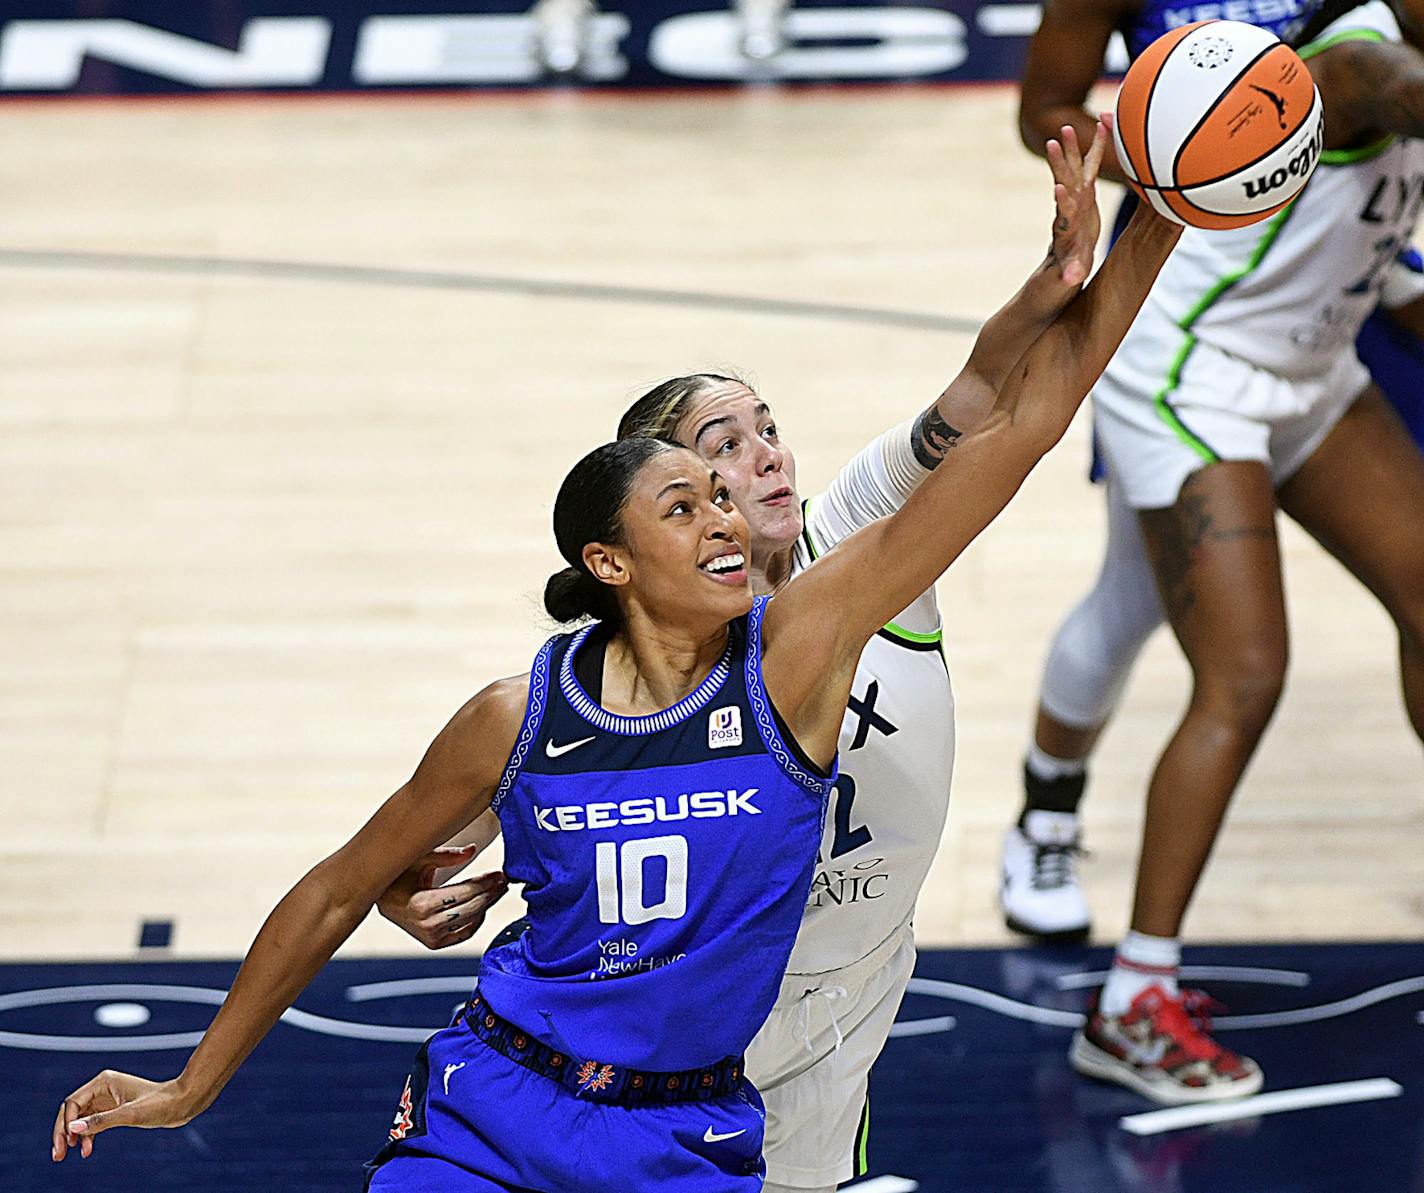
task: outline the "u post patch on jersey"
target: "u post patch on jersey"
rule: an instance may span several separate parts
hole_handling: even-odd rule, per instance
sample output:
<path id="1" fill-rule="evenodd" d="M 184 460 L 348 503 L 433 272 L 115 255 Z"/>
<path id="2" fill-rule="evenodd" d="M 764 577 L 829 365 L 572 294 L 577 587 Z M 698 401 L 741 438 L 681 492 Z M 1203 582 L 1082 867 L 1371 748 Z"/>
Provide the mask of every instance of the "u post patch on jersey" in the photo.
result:
<path id="1" fill-rule="evenodd" d="M 740 706 L 733 705 L 712 711 L 709 717 L 708 730 L 708 748 L 713 749 L 740 746 L 743 742 Z"/>

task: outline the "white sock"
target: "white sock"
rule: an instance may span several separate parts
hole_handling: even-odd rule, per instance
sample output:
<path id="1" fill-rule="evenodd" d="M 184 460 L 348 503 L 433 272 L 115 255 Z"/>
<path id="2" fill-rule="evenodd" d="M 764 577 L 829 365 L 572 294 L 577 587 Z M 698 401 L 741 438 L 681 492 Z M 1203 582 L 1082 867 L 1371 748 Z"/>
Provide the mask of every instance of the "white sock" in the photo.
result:
<path id="1" fill-rule="evenodd" d="M 1065 777 L 1084 774 L 1086 763 L 1085 759 L 1064 759 L 1053 756 L 1042 750 L 1035 742 L 1031 742 L 1026 757 L 1027 766 L 1037 779 L 1046 782 Z"/>
<path id="2" fill-rule="evenodd" d="M 1112 968 L 1102 990 L 1099 1006 L 1101 1013 L 1115 1016 L 1125 1013 L 1139 994 L 1153 985 L 1160 986 L 1171 998 L 1178 995 L 1178 971 L 1180 966 L 1181 946 L 1179 938 L 1163 938 L 1129 930 L 1118 946 Z"/>
<path id="3" fill-rule="evenodd" d="M 1021 830 L 1028 839 L 1038 845 L 1071 845 L 1078 840 L 1078 819 L 1075 813 L 1030 810 L 1025 813 L 1022 819 Z"/>

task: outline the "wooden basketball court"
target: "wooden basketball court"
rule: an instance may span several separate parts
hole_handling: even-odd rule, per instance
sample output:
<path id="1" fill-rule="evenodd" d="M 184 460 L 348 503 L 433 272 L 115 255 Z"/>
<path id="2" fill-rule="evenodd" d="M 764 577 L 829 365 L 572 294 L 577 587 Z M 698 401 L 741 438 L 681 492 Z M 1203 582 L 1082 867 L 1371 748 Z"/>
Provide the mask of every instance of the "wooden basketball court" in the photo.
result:
<path id="1" fill-rule="evenodd" d="M 129 957 L 143 920 L 174 920 L 173 955 L 239 956 L 278 896 L 405 778 L 447 715 L 490 677 L 520 671 L 548 629 L 537 596 L 558 561 L 547 522 L 557 481 L 644 387 L 666 376 L 721 364 L 747 371 L 777 412 L 810 495 L 869 437 L 928 403 L 966 358 L 974 326 L 1011 293 L 1047 245 L 1048 169 L 1017 145 L 1013 90 L 932 88 L 579 98 L 568 95 L 10 103 L 0 137 L 8 171 L 0 287 L 0 957 Z M 1420 751 L 1399 706 L 1392 627 L 1371 599 L 1297 530 L 1284 531 L 1295 654 L 1285 702 L 1241 793 L 1187 925 L 1189 940 L 1418 937 L 1424 930 L 1424 806 Z M 927 945 L 1006 941 L 994 898 L 999 840 L 1020 801 L 1017 775 L 1047 636 L 1098 566 L 1102 500 L 1085 482 L 1085 419 L 941 585 L 948 655 L 958 697 L 960 749 L 949 828 L 922 900 L 918 932 Z M 1187 690 L 1175 644 L 1158 636 L 1100 753 L 1086 807 L 1089 887 L 1102 940 L 1125 927 L 1145 780 Z M 406 953 L 418 948 L 373 916 L 346 953 Z M 481 939 L 517 912 L 511 897 Z"/>

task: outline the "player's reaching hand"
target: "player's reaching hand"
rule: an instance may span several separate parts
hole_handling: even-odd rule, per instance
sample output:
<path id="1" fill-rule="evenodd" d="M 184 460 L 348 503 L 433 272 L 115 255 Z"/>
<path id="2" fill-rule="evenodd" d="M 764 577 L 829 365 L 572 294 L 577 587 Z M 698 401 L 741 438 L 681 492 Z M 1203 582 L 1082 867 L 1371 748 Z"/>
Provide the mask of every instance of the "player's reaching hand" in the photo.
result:
<path id="1" fill-rule="evenodd" d="M 1055 214 L 1049 258 L 1057 267 L 1059 279 L 1066 286 L 1082 286 L 1091 271 L 1101 228 L 1096 196 L 1096 182 L 1108 141 L 1110 115 L 1104 114 L 1097 123 L 1093 139 L 1085 156 L 1081 151 L 1076 130 L 1070 125 L 1063 125 L 1059 138 L 1047 141 L 1046 154 L 1054 179 Z"/>
<path id="2" fill-rule="evenodd" d="M 488 911 L 508 890 L 508 881 L 502 871 L 489 872 L 464 881 L 437 885 L 438 872 L 467 862 L 475 854 L 476 846 L 442 846 L 432 851 L 401 875 L 380 898 L 377 905 L 381 915 L 432 951 L 468 941 L 482 925 Z"/>
<path id="3" fill-rule="evenodd" d="M 193 1106 L 181 1091 L 177 1080 L 158 1082 L 114 1071 L 104 1071 L 68 1096 L 62 1103 L 55 1121 L 52 1138 L 52 1159 L 60 1162 L 71 1148 L 78 1147 L 84 1159 L 92 1154 L 95 1135 L 113 1127 L 123 1126 L 143 1128 L 175 1127 L 186 1124 L 202 1107 Z"/>
<path id="4" fill-rule="evenodd" d="M 1099 122 L 1086 155 L 1082 155 L 1076 131 L 1069 125 L 1060 130 L 1062 141 L 1049 141 L 1047 154 L 1054 180 L 1055 212 L 1050 250 L 1016 294 L 985 323 L 961 372 L 916 422 L 913 440 L 917 459 L 924 467 L 933 469 L 962 435 L 973 431 L 983 422 L 1027 348 L 1059 318 L 1083 287 L 1091 271 L 1100 231 L 1095 185 L 1108 143 L 1108 129 Z"/>

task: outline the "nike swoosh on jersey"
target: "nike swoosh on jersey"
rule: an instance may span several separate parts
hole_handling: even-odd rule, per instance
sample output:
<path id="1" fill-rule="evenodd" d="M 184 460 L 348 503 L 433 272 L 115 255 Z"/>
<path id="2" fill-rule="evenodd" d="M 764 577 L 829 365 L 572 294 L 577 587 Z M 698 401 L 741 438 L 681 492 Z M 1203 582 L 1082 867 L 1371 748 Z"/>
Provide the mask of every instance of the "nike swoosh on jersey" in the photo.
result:
<path id="1" fill-rule="evenodd" d="M 746 1132 L 745 1128 L 737 1131 L 726 1133 L 716 1133 L 711 1126 L 708 1126 L 703 1138 L 704 1142 L 711 1143 L 725 1140 L 737 1137 Z"/>
<path id="2" fill-rule="evenodd" d="M 546 755 L 550 758 L 557 758 L 595 740 L 596 735 L 561 745 L 556 745 L 551 738 L 546 744 Z"/>

